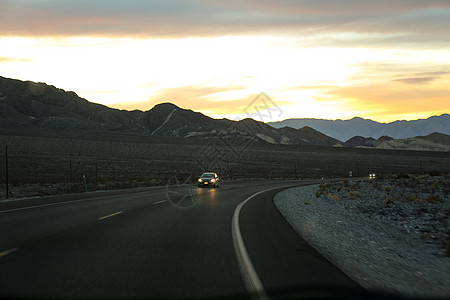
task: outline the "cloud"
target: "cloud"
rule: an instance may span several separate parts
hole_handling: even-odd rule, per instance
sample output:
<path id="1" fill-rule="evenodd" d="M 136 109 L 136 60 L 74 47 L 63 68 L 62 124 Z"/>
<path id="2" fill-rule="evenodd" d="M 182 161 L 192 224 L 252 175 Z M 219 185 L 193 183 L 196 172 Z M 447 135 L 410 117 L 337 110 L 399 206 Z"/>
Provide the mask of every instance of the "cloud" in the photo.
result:
<path id="1" fill-rule="evenodd" d="M 237 35 L 256 34 L 278 34 L 307 35 L 323 33 L 360 33 L 368 36 L 363 43 L 418 43 L 422 42 L 450 43 L 450 2 L 446 0 L 421 0 L 415 1 L 403 0 L 389 1 L 385 0 L 371 1 L 347 0 L 298 1 L 284 0 L 279 1 L 259 0 L 242 1 L 232 0 L 226 1 L 204 0 L 164 0 L 142 1 L 138 0 L 116 1 L 92 1 L 88 0 L 68 1 L 51 0 L 43 1 L 24 1 L 2 0 L 0 4 L 0 27 L 3 35 L 52 36 L 82 35 L 111 36 L 176 37 Z M 342 43 L 350 43 L 356 41 L 351 38 L 337 38 Z M 370 36 L 374 33 L 391 34 L 391 36 Z"/>
<path id="2" fill-rule="evenodd" d="M 440 77 L 415 77 L 411 78 L 406 78 L 396 79 L 393 81 L 401 82 L 406 84 L 417 85 L 428 84 L 439 78 Z"/>
<path id="3" fill-rule="evenodd" d="M 7 57 L 0 57 L 0 64 L 4 63 L 21 62 L 29 62 L 33 60 L 31 59 L 23 58 Z"/>
<path id="4" fill-rule="evenodd" d="M 435 71 L 431 72 L 416 73 L 413 75 L 418 76 L 437 76 L 441 77 L 441 76 L 450 74 L 450 72 L 446 71 Z"/>
<path id="5" fill-rule="evenodd" d="M 383 117 L 387 115 L 425 114 L 429 113 L 431 115 L 436 113 L 450 111 L 450 104 L 448 101 L 449 90 L 445 87 L 428 87 L 427 85 L 401 86 L 385 83 L 376 83 L 378 84 L 356 85 L 336 88 L 327 90 L 324 94 L 335 99 L 351 102 L 351 106 L 356 110 L 368 110 L 373 115 L 367 115 L 364 117 Z"/>
<path id="6" fill-rule="evenodd" d="M 139 109 L 145 111 L 157 104 L 165 102 L 170 102 L 182 108 L 186 108 L 202 112 L 209 115 L 239 115 L 245 113 L 248 106 L 259 95 L 246 90 L 242 87 L 236 86 L 219 87 L 211 86 L 204 86 L 199 85 L 195 86 L 186 86 L 161 89 L 151 96 L 148 101 L 137 103 L 114 103 L 113 107 L 123 109 Z M 226 94 L 228 92 L 237 92 L 240 96 L 231 96 L 227 99 L 218 100 L 213 96 L 222 93 Z M 276 101 L 277 106 L 292 104 L 291 102 L 285 101 Z"/>

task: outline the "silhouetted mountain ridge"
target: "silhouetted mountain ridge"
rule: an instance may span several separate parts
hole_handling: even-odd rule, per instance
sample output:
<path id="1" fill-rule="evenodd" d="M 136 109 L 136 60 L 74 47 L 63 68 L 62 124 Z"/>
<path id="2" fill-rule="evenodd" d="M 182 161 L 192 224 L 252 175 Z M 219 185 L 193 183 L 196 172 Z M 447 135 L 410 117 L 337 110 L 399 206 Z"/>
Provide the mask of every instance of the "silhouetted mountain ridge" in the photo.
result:
<path id="1" fill-rule="evenodd" d="M 80 97 L 74 92 L 68 92 L 47 84 L 11 79 L 0 77 L 0 128 L 6 129 L 11 133 L 20 130 L 29 130 L 35 134 L 48 130 L 59 130 L 63 132 L 74 132 L 80 135 L 94 133 L 108 133 L 185 138 L 220 138 L 224 140 L 248 140 L 278 144 L 315 145 L 332 146 L 340 142 L 311 128 L 292 129 L 276 129 L 264 123 L 250 119 L 246 119 L 239 121 L 233 121 L 226 119 L 213 119 L 201 113 L 179 107 L 170 103 L 162 103 L 145 112 L 139 110 L 129 111 L 110 108 L 106 106 L 90 102 Z"/>

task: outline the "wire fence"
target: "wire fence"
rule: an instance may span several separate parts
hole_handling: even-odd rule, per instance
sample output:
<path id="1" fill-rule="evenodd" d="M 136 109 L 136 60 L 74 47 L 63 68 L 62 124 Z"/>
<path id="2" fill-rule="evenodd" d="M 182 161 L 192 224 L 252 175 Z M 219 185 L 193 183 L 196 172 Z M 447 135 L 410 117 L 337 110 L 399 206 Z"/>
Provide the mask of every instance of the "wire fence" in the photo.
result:
<path id="1" fill-rule="evenodd" d="M 35 195 L 142 187 L 165 185 L 175 177 L 182 182 L 193 182 L 205 171 L 217 172 L 222 180 L 283 179 L 301 179 L 312 178 L 361 177 L 374 173 L 381 175 L 397 173 L 421 173 L 433 171 L 450 173 L 450 157 L 448 153 L 408 151 L 386 151 L 369 149 L 287 146 L 283 147 L 263 146 L 255 146 L 247 148 L 238 156 L 232 154 L 228 148 L 224 147 L 216 149 L 221 156 L 205 155 L 205 145 L 139 145 L 133 144 L 127 145 L 101 144 L 102 154 L 96 153 L 98 145 L 97 141 L 85 146 L 84 153 L 74 153 L 68 145 L 63 151 L 57 151 L 49 146 L 36 147 L 32 142 L 22 144 L 15 140 L 6 153 L 6 144 L 1 145 L 0 166 L 0 197 L 27 195 L 31 194 Z M 7 182 L 9 191 L 5 191 Z M 25 194 L 28 187 L 31 191 Z M 78 146 L 75 141 L 73 145 Z"/>

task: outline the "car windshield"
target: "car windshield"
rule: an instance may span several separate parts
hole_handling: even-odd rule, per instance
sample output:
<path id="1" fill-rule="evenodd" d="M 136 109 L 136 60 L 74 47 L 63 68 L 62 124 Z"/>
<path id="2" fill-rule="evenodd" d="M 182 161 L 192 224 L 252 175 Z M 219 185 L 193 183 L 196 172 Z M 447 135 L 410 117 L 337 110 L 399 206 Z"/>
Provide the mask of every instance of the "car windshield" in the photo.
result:
<path id="1" fill-rule="evenodd" d="M 205 173 L 207 174 L 202 174 L 201 178 L 207 179 L 209 178 L 213 178 L 216 176 L 212 173 Z"/>

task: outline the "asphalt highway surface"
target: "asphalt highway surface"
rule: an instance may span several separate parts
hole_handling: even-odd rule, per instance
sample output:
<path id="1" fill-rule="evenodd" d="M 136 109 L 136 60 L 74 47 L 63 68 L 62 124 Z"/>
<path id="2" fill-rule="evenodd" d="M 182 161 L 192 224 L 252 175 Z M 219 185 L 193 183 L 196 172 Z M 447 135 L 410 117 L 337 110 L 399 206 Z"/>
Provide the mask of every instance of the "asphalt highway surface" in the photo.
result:
<path id="1" fill-rule="evenodd" d="M 274 206 L 272 199 L 277 192 L 287 187 L 314 183 L 310 181 L 254 181 L 248 182 L 223 182 L 219 188 L 199 188 L 193 185 L 181 184 L 142 190 L 89 193 L 0 202 L 0 296 L 22 298 L 210 298 L 290 298 L 295 297 L 316 298 L 353 298 L 365 295 L 365 291 L 311 247 L 296 234 Z"/>

